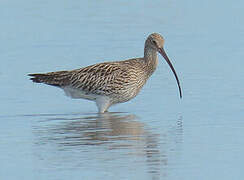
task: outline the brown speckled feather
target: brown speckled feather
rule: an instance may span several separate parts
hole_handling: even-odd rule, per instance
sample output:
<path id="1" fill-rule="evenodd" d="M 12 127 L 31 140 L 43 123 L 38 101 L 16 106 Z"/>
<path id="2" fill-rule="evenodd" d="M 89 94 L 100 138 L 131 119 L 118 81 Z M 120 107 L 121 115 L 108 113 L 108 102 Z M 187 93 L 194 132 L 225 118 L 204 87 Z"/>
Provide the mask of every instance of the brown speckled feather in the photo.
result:
<path id="1" fill-rule="evenodd" d="M 69 86 L 69 87 L 86 92 L 86 93 L 93 94 L 110 96 L 116 98 L 115 102 L 123 102 L 130 98 L 134 97 L 145 83 L 147 79 L 148 75 L 146 72 L 146 65 L 143 60 L 139 61 L 136 59 L 132 59 L 124 61 L 110 62 L 101 63 L 78 69 L 70 71 L 61 71 L 53 72 L 42 74 L 28 74 L 34 77 L 30 79 L 38 83 L 44 83 L 50 85 L 61 87 Z M 119 97 L 123 94 L 124 101 Z"/>
<path id="2" fill-rule="evenodd" d="M 140 78 L 138 73 L 140 73 L 137 71 L 142 71 L 143 65 L 143 61 L 139 62 L 131 60 L 127 61 L 114 62 L 110 62 L 92 65 L 81 69 L 75 70 L 71 78 L 72 87 L 81 88 L 84 90 L 93 91 L 101 90 L 102 91 L 108 91 L 108 92 L 114 89 L 114 91 L 126 88 L 127 86 L 128 85 L 136 83 Z M 134 65 L 137 64 L 136 66 Z"/>
<path id="3" fill-rule="evenodd" d="M 31 78 L 30 78 L 33 82 L 40 83 L 44 83 L 50 85 L 56 86 L 59 87 L 66 86 L 71 76 L 70 71 L 59 71 L 55 72 L 51 72 L 47 73 L 40 74 L 42 73 L 28 74 L 28 75 L 33 77 Z"/>

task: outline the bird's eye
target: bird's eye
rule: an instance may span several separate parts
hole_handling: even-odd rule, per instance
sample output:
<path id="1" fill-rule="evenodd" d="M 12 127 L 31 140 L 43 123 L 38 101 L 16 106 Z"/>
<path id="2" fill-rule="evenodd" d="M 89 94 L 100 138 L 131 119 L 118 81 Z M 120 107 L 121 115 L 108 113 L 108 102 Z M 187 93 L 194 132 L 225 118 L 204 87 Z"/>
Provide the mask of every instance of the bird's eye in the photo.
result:
<path id="1" fill-rule="evenodd" d="M 155 40 L 152 40 L 153 44 L 157 46 L 157 44 Z"/>

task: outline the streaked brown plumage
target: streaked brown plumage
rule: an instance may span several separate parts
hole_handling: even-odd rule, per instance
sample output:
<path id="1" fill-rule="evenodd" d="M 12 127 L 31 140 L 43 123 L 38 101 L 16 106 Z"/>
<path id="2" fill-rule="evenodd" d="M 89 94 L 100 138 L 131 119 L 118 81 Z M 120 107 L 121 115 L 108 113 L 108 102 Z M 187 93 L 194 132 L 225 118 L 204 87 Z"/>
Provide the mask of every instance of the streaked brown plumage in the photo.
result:
<path id="1" fill-rule="evenodd" d="M 29 74 L 29 76 L 33 76 L 31 80 L 37 83 L 43 83 L 64 89 L 65 93 L 73 98 L 82 98 L 95 101 L 98 107 L 100 113 L 104 113 L 111 105 L 128 101 L 137 95 L 147 80 L 155 70 L 158 63 L 157 52 L 159 52 L 165 59 L 171 68 L 176 78 L 180 93 L 181 98 L 181 90 L 178 78 L 174 69 L 163 49 L 164 41 L 163 37 L 159 34 L 153 32 L 147 39 L 145 43 L 144 54 L 144 58 L 138 58 L 121 61 L 109 62 L 100 63 L 83 68 L 67 71 L 60 71 L 41 74 Z"/>

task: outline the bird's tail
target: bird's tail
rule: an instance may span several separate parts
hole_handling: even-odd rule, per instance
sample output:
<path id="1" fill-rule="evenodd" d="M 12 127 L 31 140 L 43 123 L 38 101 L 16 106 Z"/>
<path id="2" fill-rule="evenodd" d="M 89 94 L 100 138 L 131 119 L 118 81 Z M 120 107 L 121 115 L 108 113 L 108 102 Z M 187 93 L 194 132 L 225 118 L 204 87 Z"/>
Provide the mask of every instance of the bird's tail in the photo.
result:
<path id="1" fill-rule="evenodd" d="M 27 75 L 32 77 L 29 79 L 36 83 L 44 83 L 50 85 L 59 87 L 64 86 L 70 85 L 69 84 L 69 80 L 71 76 L 72 75 L 68 72 L 70 71 L 56 71 L 58 72 L 42 73 L 44 74 L 39 73 L 35 74 L 29 74 Z"/>

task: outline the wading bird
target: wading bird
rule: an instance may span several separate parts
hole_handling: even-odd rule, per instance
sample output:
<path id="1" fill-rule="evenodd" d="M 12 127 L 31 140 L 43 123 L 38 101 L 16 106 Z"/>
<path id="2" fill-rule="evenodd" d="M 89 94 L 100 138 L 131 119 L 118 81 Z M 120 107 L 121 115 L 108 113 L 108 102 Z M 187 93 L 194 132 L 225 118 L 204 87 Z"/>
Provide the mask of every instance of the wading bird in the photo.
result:
<path id="1" fill-rule="evenodd" d="M 28 74 L 33 82 L 47 84 L 61 88 L 65 91 L 66 95 L 72 98 L 80 98 L 95 101 L 98 108 L 99 113 L 105 113 L 111 105 L 128 101 L 136 96 L 148 79 L 156 69 L 158 62 L 157 52 L 159 52 L 164 58 L 173 72 L 176 79 L 181 99 L 182 96 L 181 87 L 176 73 L 171 63 L 164 50 L 164 39 L 159 33 L 154 33 L 149 35 L 145 42 L 144 51 L 144 57 L 112 62 L 105 62 L 78 69 L 67 71 L 61 71 L 39 74 Z"/>

